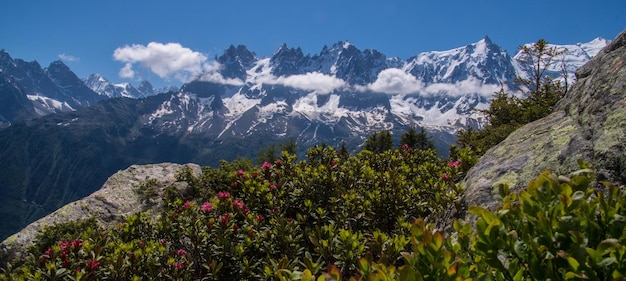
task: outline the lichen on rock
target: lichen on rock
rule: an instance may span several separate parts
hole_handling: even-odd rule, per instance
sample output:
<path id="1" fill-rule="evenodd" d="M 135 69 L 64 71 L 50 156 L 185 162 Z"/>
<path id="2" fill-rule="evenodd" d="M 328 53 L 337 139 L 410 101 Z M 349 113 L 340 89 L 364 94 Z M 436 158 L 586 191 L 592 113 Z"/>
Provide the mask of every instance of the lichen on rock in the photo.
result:
<path id="1" fill-rule="evenodd" d="M 576 72 L 578 80 L 563 99 L 557 105 L 553 114 L 521 127 L 499 144 L 488 151 L 468 173 L 462 183 L 465 187 L 464 205 L 477 205 L 493 210 L 498 207 L 492 191 L 500 184 L 508 184 L 512 191 L 516 192 L 526 186 L 531 179 L 546 169 L 551 169 L 558 173 L 566 173 L 577 170 L 579 158 L 594 165 L 599 180 L 605 180 L 624 185 L 626 180 L 626 32 L 623 32 L 608 46 L 595 57 Z"/>

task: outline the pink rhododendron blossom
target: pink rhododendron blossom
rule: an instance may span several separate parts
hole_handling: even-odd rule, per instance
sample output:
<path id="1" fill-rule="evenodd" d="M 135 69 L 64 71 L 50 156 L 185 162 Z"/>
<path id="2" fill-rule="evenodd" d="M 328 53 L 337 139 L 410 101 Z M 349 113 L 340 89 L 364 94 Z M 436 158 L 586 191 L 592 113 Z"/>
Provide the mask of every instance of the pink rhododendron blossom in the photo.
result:
<path id="1" fill-rule="evenodd" d="M 240 209 L 245 209 L 246 207 L 244 203 L 237 199 L 233 201 L 233 207 Z"/>
<path id="2" fill-rule="evenodd" d="M 52 257 L 54 254 L 54 252 L 52 248 L 50 248 L 44 252 L 44 254 L 50 257 Z"/>
<path id="3" fill-rule="evenodd" d="M 224 224 L 228 223 L 228 222 L 230 218 L 230 217 L 228 213 L 224 214 L 223 214 L 220 219 L 222 224 Z"/>
<path id="4" fill-rule="evenodd" d="M 271 169 L 272 167 L 272 165 L 270 163 L 266 162 L 264 162 L 261 167 L 263 169 Z"/>
<path id="5" fill-rule="evenodd" d="M 443 173 L 441 177 L 443 180 L 447 180 L 451 179 L 451 176 L 445 173 Z"/>
<path id="6" fill-rule="evenodd" d="M 455 168 L 459 166 L 460 164 L 460 160 L 456 160 L 455 162 L 448 162 L 448 167 L 453 167 Z"/>
<path id="7" fill-rule="evenodd" d="M 240 170 L 236 171 L 236 175 L 241 176 L 245 175 L 244 174 L 244 172 L 241 168 Z"/>
<path id="8" fill-rule="evenodd" d="M 187 253 L 186 250 L 182 249 L 178 249 L 180 250 L 177 250 L 177 254 L 178 256 L 182 256 L 186 254 Z"/>
<path id="9" fill-rule="evenodd" d="M 86 262 L 86 266 L 90 273 L 91 272 L 92 272 L 99 267 L 100 264 L 98 260 L 93 259 L 91 260 L 87 260 Z"/>
<path id="10" fill-rule="evenodd" d="M 178 270 L 182 270 L 183 268 L 183 264 L 178 262 L 174 262 L 173 264 L 174 268 L 176 268 Z"/>
<path id="11" fill-rule="evenodd" d="M 213 210 L 213 204 L 209 202 L 205 202 L 201 207 L 201 210 L 204 212 L 209 212 Z"/>
<path id="12" fill-rule="evenodd" d="M 230 197 L 230 193 L 226 191 L 222 191 L 218 192 L 218 197 L 221 198 L 228 198 Z"/>
<path id="13" fill-rule="evenodd" d="M 192 205 L 193 204 L 189 201 L 186 201 L 183 205 L 183 209 L 185 210 L 190 208 Z"/>

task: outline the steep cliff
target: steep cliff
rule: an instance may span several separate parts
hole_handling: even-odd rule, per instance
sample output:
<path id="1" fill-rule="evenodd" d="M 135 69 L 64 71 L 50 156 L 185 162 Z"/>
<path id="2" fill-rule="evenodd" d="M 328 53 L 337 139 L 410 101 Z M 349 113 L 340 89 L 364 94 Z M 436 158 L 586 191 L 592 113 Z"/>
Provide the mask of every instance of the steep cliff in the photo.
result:
<path id="1" fill-rule="evenodd" d="M 562 173 L 567 173 L 578 169 L 577 159 L 592 163 L 600 180 L 610 181 L 622 185 L 626 183 L 626 32 L 623 32 L 595 57 L 576 72 L 577 81 L 565 97 L 559 102 L 551 115 L 526 125 L 517 130 L 501 143 L 488 151 L 468 173 L 463 182 L 466 188 L 465 205 L 478 205 L 492 209 L 497 206 L 493 194 L 494 187 L 501 183 L 507 183 L 514 192 L 527 185 L 530 180 L 544 170 L 549 169 Z"/>

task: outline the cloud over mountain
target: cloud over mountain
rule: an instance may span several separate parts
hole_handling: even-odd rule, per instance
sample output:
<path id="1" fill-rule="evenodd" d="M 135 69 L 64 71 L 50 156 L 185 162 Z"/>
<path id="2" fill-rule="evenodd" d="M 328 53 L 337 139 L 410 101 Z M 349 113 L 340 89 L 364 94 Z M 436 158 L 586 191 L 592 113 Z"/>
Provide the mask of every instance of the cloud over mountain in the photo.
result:
<path id="1" fill-rule="evenodd" d="M 372 83 L 367 85 L 364 89 L 382 93 L 390 93 L 407 94 L 420 92 L 424 87 L 423 82 L 417 80 L 414 76 L 399 69 L 394 68 L 390 68 L 381 71 L 378 75 L 377 79 Z"/>
<path id="2" fill-rule="evenodd" d="M 320 94 L 326 94 L 332 92 L 337 89 L 344 87 L 346 84 L 342 79 L 316 72 L 313 72 L 304 74 L 278 77 L 267 81 L 268 84 L 280 84 L 286 86 L 309 91 L 315 91 Z"/>
<path id="3" fill-rule="evenodd" d="M 63 53 L 61 54 L 59 54 L 58 57 L 60 60 L 68 62 L 77 62 L 81 59 L 75 56 L 70 55 Z"/>
<path id="4" fill-rule="evenodd" d="M 186 81 L 196 76 L 201 73 L 207 68 L 213 68 L 207 62 L 207 58 L 204 54 L 197 52 L 185 47 L 178 43 L 165 43 L 151 42 L 144 46 L 139 44 L 127 45 L 116 49 L 113 54 L 113 58 L 118 61 L 126 63 L 120 71 L 120 76 L 126 78 L 133 78 L 136 73 L 133 67 L 136 63 L 148 69 L 163 79 L 174 78 L 181 81 Z"/>

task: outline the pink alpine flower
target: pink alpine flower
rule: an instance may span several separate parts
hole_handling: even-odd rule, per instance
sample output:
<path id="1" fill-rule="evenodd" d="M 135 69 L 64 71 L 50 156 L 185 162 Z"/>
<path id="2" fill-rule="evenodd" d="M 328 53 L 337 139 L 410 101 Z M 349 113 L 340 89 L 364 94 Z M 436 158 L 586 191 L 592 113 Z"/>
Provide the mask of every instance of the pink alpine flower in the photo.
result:
<path id="1" fill-rule="evenodd" d="M 173 264 L 174 268 L 176 268 L 178 270 L 182 270 L 183 268 L 183 264 L 179 262 L 174 262 Z"/>
<path id="2" fill-rule="evenodd" d="M 263 169 L 271 169 L 272 167 L 272 165 L 270 163 L 266 162 L 264 162 L 261 167 Z"/>
<path id="3" fill-rule="evenodd" d="M 209 202 L 205 202 L 201 207 L 201 210 L 204 212 L 209 212 L 213 210 L 213 204 Z"/>
<path id="4" fill-rule="evenodd" d="M 90 273 L 91 272 L 92 272 L 99 267 L 100 264 L 98 260 L 93 259 L 91 260 L 87 260 L 86 262 L 86 266 Z"/>
<path id="5" fill-rule="evenodd" d="M 184 210 L 189 209 L 192 205 L 193 204 L 189 201 L 187 201 L 183 204 L 182 209 Z"/>
<path id="6" fill-rule="evenodd" d="M 72 247 L 76 250 L 80 249 L 83 245 L 84 243 L 76 239 L 74 240 L 72 240 L 71 243 Z"/>
<path id="7" fill-rule="evenodd" d="M 66 250 L 67 248 L 70 244 L 69 242 L 65 241 L 61 241 L 60 240 L 59 245 L 62 250 Z"/>
<path id="8" fill-rule="evenodd" d="M 186 250 L 182 249 L 178 249 L 180 250 L 177 250 L 177 254 L 178 256 L 182 256 L 187 254 Z"/>
<path id="9" fill-rule="evenodd" d="M 53 257 L 54 253 L 53 249 L 51 248 L 50 248 L 43 253 L 49 257 Z"/>
<path id="10" fill-rule="evenodd" d="M 228 213 L 226 213 L 222 215 L 220 219 L 222 224 L 227 224 L 229 221 L 230 217 Z"/>
<path id="11" fill-rule="evenodd" d="M 453 167 L 455 168 L 459 166 L 460 164 L 460 160 L 457 160 L 453 162 L 448 162 L 448 167 Z"/>
<path id="12" fill-rule="evenodd" d="M 451 176 L 446 173 L 443 173 L 441 177 L 443 180 L 450 180 L 451 178 Z"/>
<path id="13" fill-rule="evenodd" d="M 221 191 L 219 192 L 218 193 L 218 197 L 222 199 L 224 198 L 228 198 L 230 197 L 230 193 L 226 191 Z"/>
<path id="14" fill-rule="evenodd" d="M 233 201 L 233 207 L 240 209 L 245 209 L 246 207 L 244 203 L 237 199 Z"/>
<path id="15" fill-rule="evenodd" d="M 246 173 L 241 169 L 237 171 L 236 170 L 236 175 L 241 176 L 242 176 Z"/>

